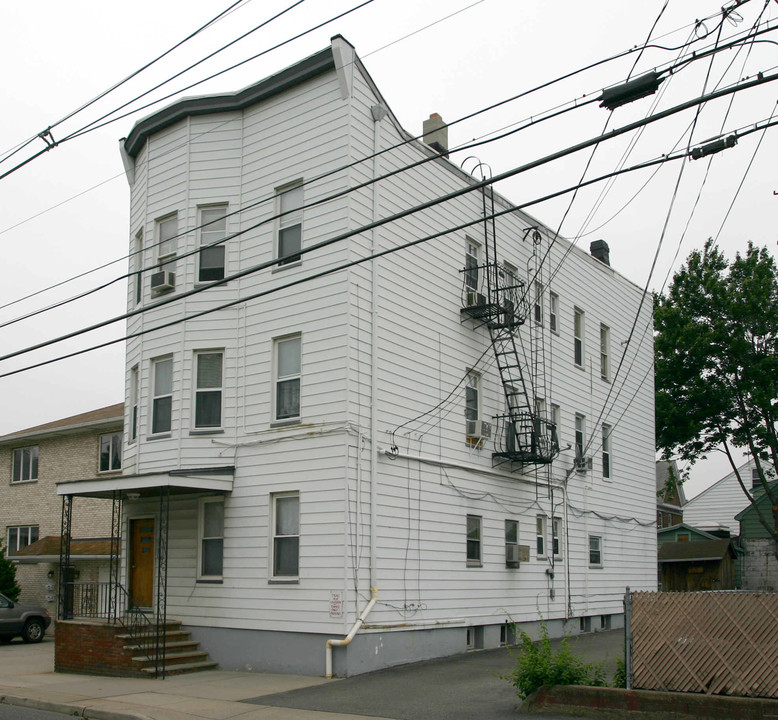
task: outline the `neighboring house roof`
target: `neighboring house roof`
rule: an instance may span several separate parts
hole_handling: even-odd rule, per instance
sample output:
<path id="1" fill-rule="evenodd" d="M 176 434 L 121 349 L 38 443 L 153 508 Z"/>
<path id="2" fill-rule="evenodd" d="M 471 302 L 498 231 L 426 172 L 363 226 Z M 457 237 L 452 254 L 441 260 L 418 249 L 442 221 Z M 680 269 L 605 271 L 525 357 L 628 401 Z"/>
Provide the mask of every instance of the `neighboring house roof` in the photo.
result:
<path id="1" fill-rule="evenodd" d="M 686 501 L 682 485 L 679 481 L 680 475 L 675 461 L 660 460 L 656 462 L 656 487 L 658 504 L 670 508 L 676 508 L 680 509 Z M 672 470 L 672 481 L 669 477 Z"/>
<path id="2" fill-rule="evenodd" d="M 768 518 L 772 518 L 772 514 L 769 497 L 761 487 L 754 491 L 754 503 L 750 503 L 737 514 L 735 518 L 741 525 L 741 536 L 751 538 L 771 538 L 770 534 L 762 525 L 759 519 L 755 505 L 759 505 L 763 512 Z M 778 490 L 778 480 L 771 482 L 770 485 L 774 490 Z"/>
<path id="3" fill-rule="evenodd" d="M 692 526 L 684 522 L 675 525 L 663 528 L 657 530 L 657 536 L 674 534 L 679 531 L 688 531 L 702 536 L 706 539 L 720 539 L 715 536 L 698 528 Z"/>
<path id="4" fill-rule="evenodd" d="M 119 403 L 114 405 L 83 413 L 11 433 L 0 437 L 0 445 L 31 439 L 41 439 L 45 437 L 62 434 L 74 433 L 85 429 L 105 426 L 122 425 L 124 416 L 124 403 Z"/>
<path id="5" fill-rule="evenodd" d="M 658 562 L 681 562 L 698 561 L 721 560 L 728 552 L 734 558 L 735 552 L 731 545 L 731 540 L 725 538 L 684 542 L 665 543 L 658 549 Z"/>
<path id="6" fill-rule="evenodd" d="M 46 536 L 27 546 L 10 556 L 11 560 L 26 563 L 53 562 L 60 562 L 60 536 Z M 71 539 L 70 556 L 72 561 L 104 558 L 110 555 L 111 538 L 76 539 Z"/>

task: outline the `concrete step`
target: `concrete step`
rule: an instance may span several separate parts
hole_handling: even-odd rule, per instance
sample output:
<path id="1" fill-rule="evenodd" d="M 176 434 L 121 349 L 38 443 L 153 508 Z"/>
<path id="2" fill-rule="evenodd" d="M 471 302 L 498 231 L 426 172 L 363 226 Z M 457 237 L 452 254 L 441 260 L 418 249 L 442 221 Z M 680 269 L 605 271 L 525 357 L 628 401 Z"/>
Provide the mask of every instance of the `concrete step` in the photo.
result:
<path id="1" fill-rule="evenodd" d="M 181 644 L 190 644 L 196 642 L 190 639 L 190 633 L 174 633 L 176 634 L 167 635 L 161 638 L 163 644 L 167 647 L 175 647 Z M 156 639 L 152 639 L 144 643 L 129 643 L 123 646 L 125 650 L 133 651 L 134 650 L 155 648 L 156 644 Z"/>
<path id="2" fill-rule="evenodd" d="M 170 653 L 165 653 L 165 666 L 169 665 L 189 663 L 196 663 L 203 662 L 208 660 L 208 652 L 194 650 L 196 651 L 189 651 Z M 144 655 L 132 657 L 132 661 L 136 663 L 145 664 L 149 664 L 154 662 L 155 656 L 150 657 Z"/>
<path id="3" fill-rule="evenodd" d="M 171 675 L 214 669 L 218 668 L 218 663 L 211 661 L 199 662 L 176 664 L 168 665 L 166 662 L 165 669 L 165 675 Z M 152 675 L 156 672 L 153 666 L 151 667 L 145 667 L 140 671 Z"/>

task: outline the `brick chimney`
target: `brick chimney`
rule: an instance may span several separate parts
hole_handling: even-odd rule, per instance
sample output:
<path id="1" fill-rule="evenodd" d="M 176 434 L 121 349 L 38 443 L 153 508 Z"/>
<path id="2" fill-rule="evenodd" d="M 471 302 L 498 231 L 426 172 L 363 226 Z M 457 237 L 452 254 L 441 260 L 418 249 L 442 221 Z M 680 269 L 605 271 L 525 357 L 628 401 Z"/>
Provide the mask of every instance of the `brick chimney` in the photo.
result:
<path id="1" fill-rule="evenodd" d="M 606 241 L 601 239 L 590 242 L 590 254 L 596 259 L 609 266 L 610 266 L 609 251 L 609 247 Z"/>
<path id="2" fill-rule="evenodd" d="M 448 157 L 448 129 L 446 124 L 438 113 L 432 113 L 429 118 L 423 122 L 423 138 L 425 143 L 437 151 L 444 153 L 444 157 Z"/>

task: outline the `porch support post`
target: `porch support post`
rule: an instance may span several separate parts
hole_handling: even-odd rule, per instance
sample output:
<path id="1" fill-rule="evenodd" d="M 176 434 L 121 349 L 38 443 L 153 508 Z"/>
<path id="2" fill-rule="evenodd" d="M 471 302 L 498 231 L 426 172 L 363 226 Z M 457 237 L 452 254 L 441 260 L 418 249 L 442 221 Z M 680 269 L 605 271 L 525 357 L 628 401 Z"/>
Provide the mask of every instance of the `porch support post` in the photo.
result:
<path id="1" fill-rule="evenodd" d="M 157 544 L 157 563 L 156 632 L 156 675 L 165 678 L 166 600 L 167 570 L 170 505 L 170 491 L 169 486 L 164 486 L 160 488 L 159 503 L 159 536 Z"/>
<path id="2" fill-rule="evenodd" d="M 73 590 L 70 569 L 71 535 L 73 495 L 62 495 L 60 544 L 58 603 L 57 615 L 58 619 L 73 619 Z"/>
<path id="3" fill-rule="evenodd" d="M 121 491 L 116 490 L 112 491 L 112 514 L 109 561 L 108 618 L 109 622 L 116 623 L 119 615 L 123 610 L 119 608 L 120 597 L 119 593 L 120 579 L 120 564 L 122 516 L 122 500 Z"/>

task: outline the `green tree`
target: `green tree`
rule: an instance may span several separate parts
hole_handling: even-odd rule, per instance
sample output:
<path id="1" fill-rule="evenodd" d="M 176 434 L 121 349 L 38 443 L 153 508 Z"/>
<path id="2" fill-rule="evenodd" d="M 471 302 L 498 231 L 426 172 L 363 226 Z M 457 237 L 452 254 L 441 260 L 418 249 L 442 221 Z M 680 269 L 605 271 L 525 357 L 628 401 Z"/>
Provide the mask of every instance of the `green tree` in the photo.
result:
<path id="1" fill-rule="evenodd" d="M 755 461 L 762 489 L 768 495 L 772 509 L 764 511 L 756 506 L 759 520 L 774 540 L 775 553 L 778 558 L 778 491 L 768 483 L 778 474 L 778 436 L 776 430 L 778 415 L 778 275 L 775 262 L 766 249 L 749 244 L 745 254 L 738 254 L 730 264 L 710 239 L 701 250 L 692 252 L 685 264 L 676 274 L 666 294 L 655 298 L 655 351 L 657 446 L 667 458 L 675 456 L 692 463 L 715 451 L 725 453 L 746 497 L 750 500 L 748 487 L 738 472 L 734 449 L 746 450 Z"/>
<path id="2" fill-rule="evenodd" d="M 16 581 L 16 565 L 6 557 L 6 552 L 3 546 L 2 540 L 0 540 L 0 592 L 14 602 L 18 600 L 21 589 Z"/>

